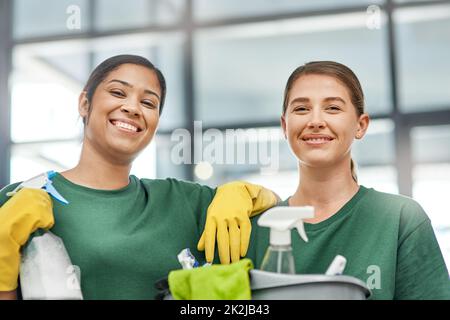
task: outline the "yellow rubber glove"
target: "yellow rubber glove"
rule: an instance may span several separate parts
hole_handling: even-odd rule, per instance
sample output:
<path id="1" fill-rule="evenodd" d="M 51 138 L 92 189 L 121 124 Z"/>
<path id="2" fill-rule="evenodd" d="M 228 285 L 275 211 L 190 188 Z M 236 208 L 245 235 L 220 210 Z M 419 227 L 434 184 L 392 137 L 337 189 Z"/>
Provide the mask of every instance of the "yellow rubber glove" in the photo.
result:
<path id="1" fill-rule="evenodd" d="M 214 255 L 216 237 L 216 233 L 220 260 L 222 264 L 229 264 L 231 255 L 231 261 L 236 262 L 246 255 L 249 243 L 251 230 L 251 223 L 249 218 L 262 212 L 274 206 L 280 198 L 271 191 L 260 186 L 241 181 L 234 181 L 218 187 L 214 198 L 208 208 L 205 228 L 197 245 L 197 249 L 201 251 L 205 250 L 206 258 L 207 262 L 212 262 Z"/>
<path id="2" fill-rule="evenodd" d="M 52 207 L 52 202 L 48 194 L 43 190 L 23 188 L 17 193 L 0 208 L 0 291 L 11 291 L 17 288 L 17 282 L 19 273 L 20 261 L 20 249 L 27 241 L 30 235 L 39 228 L 48 229 L 52 227 L 54 223 Z"/>

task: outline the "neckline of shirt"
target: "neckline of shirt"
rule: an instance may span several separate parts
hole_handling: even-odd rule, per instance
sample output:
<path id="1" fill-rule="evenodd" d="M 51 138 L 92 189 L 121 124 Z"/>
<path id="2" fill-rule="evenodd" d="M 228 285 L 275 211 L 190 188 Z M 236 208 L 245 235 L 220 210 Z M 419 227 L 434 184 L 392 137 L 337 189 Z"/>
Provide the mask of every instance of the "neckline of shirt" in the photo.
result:
<path id="1" fill-rule="evenodd" d="M 334 222 L 348 215 L 352 209 L 366 193 L 369 189 L 361 185 L 360 185 L 359 189 L 355 195 L 346 203 L 334 214 L 325 220 L 317 223 L 310 223 L 304 222 L 305 231 L 315 231 L 327 227 Z M 286 199 L 279 204 L 282 206 L 289 206 L 289 200 L 291 196 Z"/>
<path id="2" fill-rule="evenodd" d="M 108 190 L 96 189 L 84 186 L 74 183 L 67 179 L 59 173 L 57 173 L 53 179 L 54 182 L 60 183 L 74 190 L 86 193 L 90 193 L 90 194 L 94 193 L 100 195 L 109 195 L 114 194 L 116 195 L 121 194 L 125 194 L 131 191 L 135 188 L 137 178 L 133 175 L 129 175 L 129 182 L 127 186 L 118 189 Z"/>

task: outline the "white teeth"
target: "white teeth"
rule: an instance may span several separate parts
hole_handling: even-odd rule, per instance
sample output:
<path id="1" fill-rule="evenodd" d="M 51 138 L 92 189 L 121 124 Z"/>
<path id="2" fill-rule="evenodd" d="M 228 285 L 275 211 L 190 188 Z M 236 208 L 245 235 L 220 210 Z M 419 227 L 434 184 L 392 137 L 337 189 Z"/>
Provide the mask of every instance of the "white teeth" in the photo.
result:
<path id="1" fill-rule="evenodd" d="M 318 142 L 328 141 L 327 140 L 329 139 L 321 138 L 310 138 L 312 139 L 307 139 L 307 141 Z"/>
<path id="2" fill-rule="evenodd" d="M 332 139 L 326 138 L 307 138 L 303 140 L 310 143 L 312 143 L 316 144 L 323 143 L 330 141 Z"/>
<path id="3" fill-rule="evenodd" d="M 137 132 L 138 130 L 138 128 L 134 126 L 127 123 L 122 122 L 118 121 L 114 121 L 113 124 L 118 127 L 119 127 L 132 131 Z"/>

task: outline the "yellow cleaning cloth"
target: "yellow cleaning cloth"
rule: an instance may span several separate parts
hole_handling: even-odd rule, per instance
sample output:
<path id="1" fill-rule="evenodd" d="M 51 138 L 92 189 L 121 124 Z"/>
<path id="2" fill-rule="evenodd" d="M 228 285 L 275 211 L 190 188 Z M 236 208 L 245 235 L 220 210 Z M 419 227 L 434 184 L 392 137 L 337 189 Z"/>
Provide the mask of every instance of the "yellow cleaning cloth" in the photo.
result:
<path id="1" fill-rule="evenodd" d="M 170 272 L 168 277 L 169 287 L 173 298 L 179 300 L 251 300 L 251 292 L 249 274 L 249 270 L 253 268 L 253 262 L 249 259 L 243 259 L 238 262 L 226 265 L 214 265 L 185 270 L 178 270 Z"/>

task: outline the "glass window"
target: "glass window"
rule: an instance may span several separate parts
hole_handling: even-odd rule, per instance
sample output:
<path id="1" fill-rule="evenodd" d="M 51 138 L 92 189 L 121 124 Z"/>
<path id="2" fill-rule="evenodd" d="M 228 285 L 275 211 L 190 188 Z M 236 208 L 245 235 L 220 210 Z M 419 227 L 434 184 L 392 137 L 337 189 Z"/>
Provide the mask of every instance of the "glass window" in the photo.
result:
<path id="1" fill-rule="evenodd" d="M 357 165 L 361 167 L 385 164 L 393 164 L 395 157 L 394 132 L 394 123 L 390 120 L 386 119 L 384 120 L 372 120 L 370 123 L 366 134 L 362 140 L 355 140 L 352 150 L 352 155 L 354 158 Z"/>
<path id="2" fill-rule="evenodd" d="M 241 175 L 236 179 L 241 179 L 265 186 L 265 187 L 275 191 L 283 200 L 289 197 L 296 191 L 299 181 L 298 171 L 296 169 L 277 172 L 271 172 L 266 174 L 256 173 L 250 173 Z M 358 176 L 358 183 L 366 187 L 375 189 L 378 191 L 397 194 L 398 190 L 396 171 L 393 166 L 373 166 L 369 167 L 360 167 L 357 172 Z"/>
<path id="3" fill-rule="evenodd" d="M 414 165 L 413 179 L 414 183 L 413 188 L 414 197 L 425 207 L 429 208 L 427 212 L 436 226 L 446 226 L 450 227 L 450 216 L 447 212 L 447 202 L 448 190 L 450 190 L 450 154 L 448 146 L 450 145 L 450 125 L 445 126 L 417 127 L 412 129 L 411 134 Z"/>
<path id="4" fill-rule="evenodd" d="M 394 123 L 387 118 L 382 120 L 371 120 L 366 134 L 362 140 L 355 140 L 352 149 L 352 156 L 355 162 L 358 179 L 358 183 L 367 187 L 372 187 L 379 191 L 391 193 L 398 193 L 397 174 L 395 167 L 393 165 L 395 157 L 394 132 Z"/>
<path id="5" fill-rule="evenodd" d="M 388 112 L 390 109 L 387 65 L 383 22 L 380 30 L 371 30 L 366 27 L 365 14 L 352 14 L 324 16 L 213 29 L 208 31 L 202 31 L 195 37 L 195 93 L 197 109 L 197 119 L 202 119 L 207 126 L 211 126 L 230 123 L 240 123 L 278 121 L 281 113 L 282 96 L 285 84 L 291 72 L 298 66 L 308 61 L 321 60 L 334 60 L 348 65 L 358 76 L 365 92 L 368 112 L 372 114 Z"/>
<path id="6" fill-rule="evenodd" d="M 32 37 L 46 36 L 56 34 L 74 34 L 89 31 L 88 9 L 89 10 L 88 0 L 15 0 L 13 3 L 13 36 L 17 39 Z"/>
<path id="7" fill-rule="evenodd" d="M 431 220 L 435 233 L 448 267 L 450 267 L 450 216 L 448 210 L 448 190 L 450 190 L 450 163 L 443 163 L 441 164 L 422 164 L 414 166 L 413 175 L 413 196 L 422 206 Z"/>
<path id="8" fill-rule="evenodd" d="M 450 152 L 448 147 L 450 144 L 450 125 L 443 126 L 416 127 L 411 130 L 411 139 L 413 155 L 413 159 L 415 163 L 413 170 L 413 196 L 424 208 L 432 223 L 443 254 L 448 266 L 450 266 L 450 216 L 448 213 L 448 190 L 450 190 Z"/>
<path id="9" fill-rule="evenodd" d="M 444 125 L 442 126 L 436 126 L 418 127 L 412 128 L 411 133 L 412 145 L 413 159 L 415 163 L 444 162 L 450 163 L 450 125 Z"/>
<path id="10" fill-rule="evenodd" d="M 187 170 L 190 169 L 189 163 L 179 163 L 175 158 L 174 160 L 176 149 L 175 151 L 176 146 L 180 141 L 176 139 L 172 139 L 172 136 L 165 134 L 157 134 L 154 139 L 156 140 L 152 142 L 156 147 L 155 155 L 156 157 L 156 178 L 164 179 L 168 177 L 180 179 L 187 179 Z"/>
<path id="11" fill-rule="evenodd" d="M 187 113 L 185 103 L 185 82 L 183 62 L 183 56 L 182 41 L 170 43 L 167 39 L 155 49 L 155 63 L 165 76 L 167 89 L 167 94 L 164 108 L 160 118 L 159 130 L 173 130 L 174 128 L 185 127 L 187 120 Z"/>
<path id="12" fill-rule="evenodd" d="M 448 212 L 448 190 L 450 190 L 450 163 L 444 163 L 442 164 L 422 164 L 414 166 L 413 179 L 414 183 L 413 188 L 413 197 L 422 205 L 429 216 L 434 226 L 438 228 L 450 227 L 450 216 Z"/>
<path id="13" fill-rule="evenodd" d="M 75 166 L 78 162 L 81 150 L 81 141 L 74 141 L 72 142 L 42 143 L 13 145 L 12 150 L 11 163 L 11 169 L 10 180 L 12 183 L 20 181 L 26 180 L 43 172 L 51 170 L 57 171 L 61 171 Z"/>
<path id="14" fill-rule="evenodd" d="M 47 65 L 49 69 L 53 70 L 54 73 L 60 75 L 61 77 L 70 79 L 76 83 L 83 85 L 87 79 L 91 70 L 90 71 L 90 66 L 89 55 L 85 51 L 81 50 L 78 52 L 59 52 L 61 53 L 55 52 L 52 54 L 43 53 L 36 56 L 34 60 L 40 60 L 43 65 Z"/>
<path id="15" fill-rule="evenodd" d="M 152 141 L 139 155 L 134 161 L 132 168 L 130 173 L 133 174 L 139 178 L 143 178 L 152 179 L 156 178 L 156 145 L 155 141 Z"/>
<path id="16" fill-rule="evenodd" d="M 96 3 L 96 11 L 95 27 L 100 30 L 105 30 L 143 27 L 158 24 L 172 24 L 178 22 L 183 16 L 185 5 L 185 0 L 130 0 L 126 1 L 118 0 L 98 0 Z"/>
<path id="17" fill-rule="evenodd" d="M 357 173 L 358 179 L 359 184 L 369 188 L 373 188 L 378 191 L 383 192 L 398 194 L 397 172 L 394 166 L 371 166 L 367 167 L 358 167 Z"/>
<path id="18" fill-rule="evenodd" d="M 194 11 L 196 20 L 210 20 L 227 18 L 277 14 L 283 13 L 300 12 L 307 10 L 332 9 L 354 6 L 377 4 L 383 0 L 343 0 L 339 1 L 331 0 L 317 0 L 313 1 L 303 0 L 279 0 L 275 1 L 271 0 L 248 0 L 244 1 L 236 0 L 194 0 Z"/>
<path id="19" fill-rule="evenodd" d="M 11 166 L 11 182 L 23 181 L 43 172 L 51 170 L 58 171 L 64 171 L 77 165 L 81 152 L 82 145 L 81 141 L 68 142 L 46 143 L 20 144 L 14 145 L 12 149 Z M 155 144 L 153 141 L 134 161 L 131 173 L 140 178 L 156 178 Z"/>
<path id="20" fill-rule="evenodd" d="M 449 109 L 450 93 L 449 87 L 450 81 L 450 60 L 448 56 L 450 49 L 450 5 L 433 6 L 398 9 L 394 14 L 398 44 L 399 88 L 400 108 L 406 112 L 424 112 L 432 110 Z"/>
<path id="21" fill-rule="evenodd" d="M 435 0 L 394 0 L 394 2 L 403 3 L 407 3 L 422 2 L 426 1 L 430 2 L 437 1 Z"/>
<path id="22" fill-rule="evenodd" d="M 82 85 L 78 79 L 85 76 L 85 72 L 88 68 L 87 61 L 83 55 L 56 53 L 52 55 L 47 55 L 43 52 L 37 54 L 38 48 L 34 47 L 34 51 L 25 46 L 16 48 L 13 55 L 13 66 L 11 100 L 11 137 L 13 142 L 20 142 L 69 139 L 80 137 L 82 125 L 78 112 L 78 96 L 82 89 Z"/>
<path id="23" fill-rule="evenodd" d="M 298 186 L 299 179 L 297 170 L 288 170 L 269 175 L 255 174 L 247 174 L 240 177 L 239 179 L 247 181 L 264 186 L 265 187 L 276 192 L 283 201 L 294 194 Z"/>

